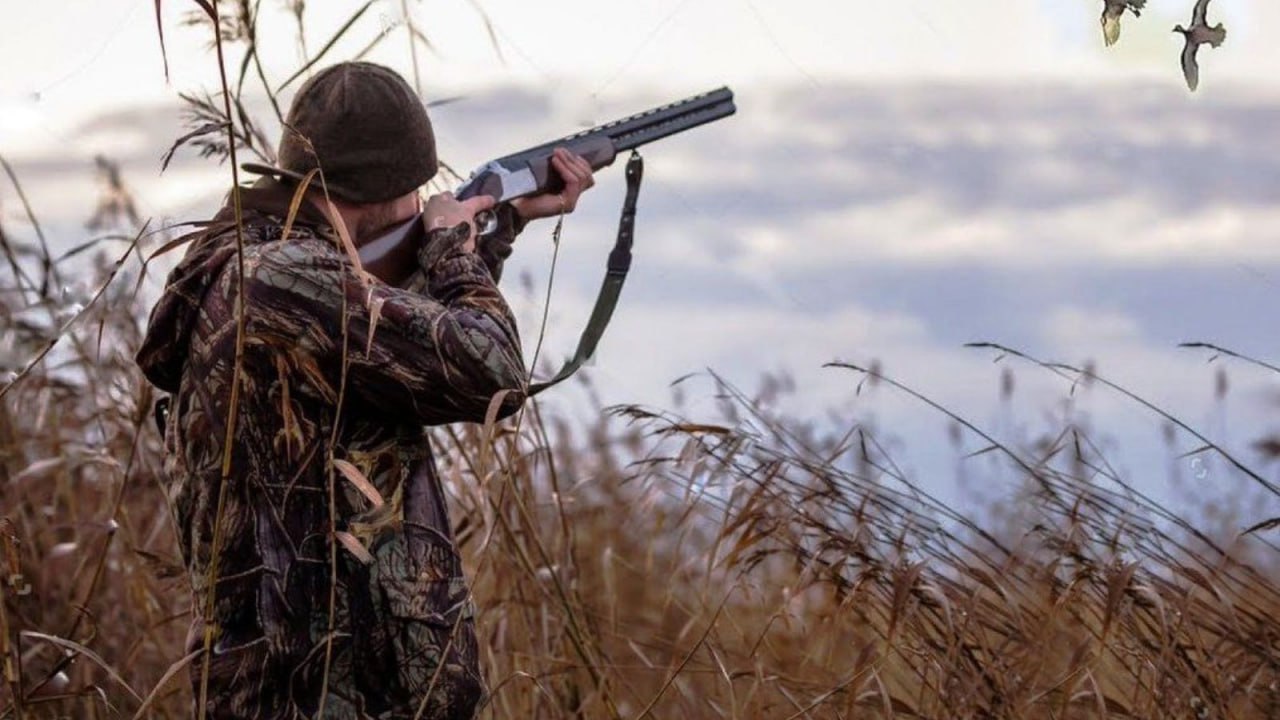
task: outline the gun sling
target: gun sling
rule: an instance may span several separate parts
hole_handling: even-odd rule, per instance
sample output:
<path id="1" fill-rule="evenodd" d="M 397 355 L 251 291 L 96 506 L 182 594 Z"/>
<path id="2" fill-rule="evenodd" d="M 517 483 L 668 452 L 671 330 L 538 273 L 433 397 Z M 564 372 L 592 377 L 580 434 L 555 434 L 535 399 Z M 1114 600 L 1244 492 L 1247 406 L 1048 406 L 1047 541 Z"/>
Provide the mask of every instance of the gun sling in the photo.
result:
<path id="1" fill-rule="evenodd" d="M 549 381 L 530 384 L 526 395 L 533 396 L 561 382 L 571 376 L 593 355 L 614 311 L 631 264 L 636 206 L 643 173 L 643 159 L 637 151 L 633 149 L 625 169 L 627 189 L 621 213 L 615 245 L 608 258 L 607 270 L 590 317 L 582 333 L 575 353 Z"/>

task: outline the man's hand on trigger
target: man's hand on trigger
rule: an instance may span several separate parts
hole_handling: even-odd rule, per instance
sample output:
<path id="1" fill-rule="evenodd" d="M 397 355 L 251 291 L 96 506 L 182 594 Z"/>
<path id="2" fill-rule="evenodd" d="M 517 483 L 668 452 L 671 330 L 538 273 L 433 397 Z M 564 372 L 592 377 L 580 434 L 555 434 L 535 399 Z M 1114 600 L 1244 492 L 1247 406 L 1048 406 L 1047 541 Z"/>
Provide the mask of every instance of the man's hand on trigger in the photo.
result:
<path id="1" fill-rule="evenodd" d="M 475 216 L 480 212 L 491 209 L 495 204 L 494 198 L 484 195 L 479 195 L 464 201 L 458 201 L 451 192 L 444 192 L 431 196 L 427 201 L 423 216 L 427 231 L 453 227 L 464 222 L 469 225 L 469 236 L 462 249 L 467 252 L 474 252 L 476 247 L 476 233 Z"/>
<path id="2" fill-rule="evenodd" d="M 511 202 L 517 213 L 526 221 L 557 216 L 562 212 L 569 213 L 575 209 L 580 195 L 595 184 L 592 169 L 587 161 L 577 154 L 561 147 L 554 150 L 551 159 L 551 165 L 564 181 L 565 188 L 559 193 L 548 193 L 516 199 Z"/>

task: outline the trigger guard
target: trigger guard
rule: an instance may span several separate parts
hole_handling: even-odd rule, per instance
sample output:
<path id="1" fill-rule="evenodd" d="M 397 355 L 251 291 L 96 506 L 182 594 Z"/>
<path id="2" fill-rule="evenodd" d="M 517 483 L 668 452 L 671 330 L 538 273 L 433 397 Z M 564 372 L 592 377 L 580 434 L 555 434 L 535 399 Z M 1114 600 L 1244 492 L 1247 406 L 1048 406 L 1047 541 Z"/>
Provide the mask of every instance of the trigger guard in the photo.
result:
<path id="1" fill-rule="evenodd" d="M 483 210 L 475 216 L 475 221 L 478 235 L 488 235 L 497 230 L 498 224 L 497 212 L 491 210 Z"/>

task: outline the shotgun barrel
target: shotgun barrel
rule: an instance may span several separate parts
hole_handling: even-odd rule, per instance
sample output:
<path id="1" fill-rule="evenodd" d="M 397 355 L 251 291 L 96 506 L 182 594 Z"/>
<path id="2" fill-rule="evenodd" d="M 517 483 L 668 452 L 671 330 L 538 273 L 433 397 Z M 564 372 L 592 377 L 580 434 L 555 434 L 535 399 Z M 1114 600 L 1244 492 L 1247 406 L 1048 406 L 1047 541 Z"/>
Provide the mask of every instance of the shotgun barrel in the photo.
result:
<path id="1" fill-rule="evenodd" d="M 455 193 L 456 198 L 463 200 L 483 194 L 489 195 L 499 202 L 535 194 L 558 191 L 562 186 L 562 181 L 549 165 L 554 148 L 564 147 L 582 156 L 595 171 L 613 163 L 617 154 L 734 114 L 736 110 L 732 91 L 723 87 L 648 110 L 493 160 L 477 170 Z"/>

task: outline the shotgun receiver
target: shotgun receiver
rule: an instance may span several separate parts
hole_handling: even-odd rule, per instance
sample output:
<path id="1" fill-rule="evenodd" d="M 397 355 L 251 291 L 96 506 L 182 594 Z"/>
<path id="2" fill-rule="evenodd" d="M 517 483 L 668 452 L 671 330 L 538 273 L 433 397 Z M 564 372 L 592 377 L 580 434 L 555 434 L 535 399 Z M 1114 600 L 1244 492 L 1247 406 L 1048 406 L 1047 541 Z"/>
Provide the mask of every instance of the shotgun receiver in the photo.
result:
<path id="1" fill-rule="evenodd" d="M 563 189 L 563 181 L 549 164 L 554 148 L 563 147 L 582 156 L 595 171 L 610 165 L 619 153 L 734 114 L 733 94 L 726 86 L 718 89 L 655 108 L 493 160 L 480 167 L 455 193 L 456 198 L 463 200 L 480 195 L 489 195 L 499 202 Z M 358 253 L 366 269 L 394 284 L 406 277 L 398 268 L 413 267 L 421 220 L 416 217 L 361 247 Z M 491 232 L 496 222 L 492 212 L 486 212 L 477 217 L 477 226 L 482 233 Z"/>

